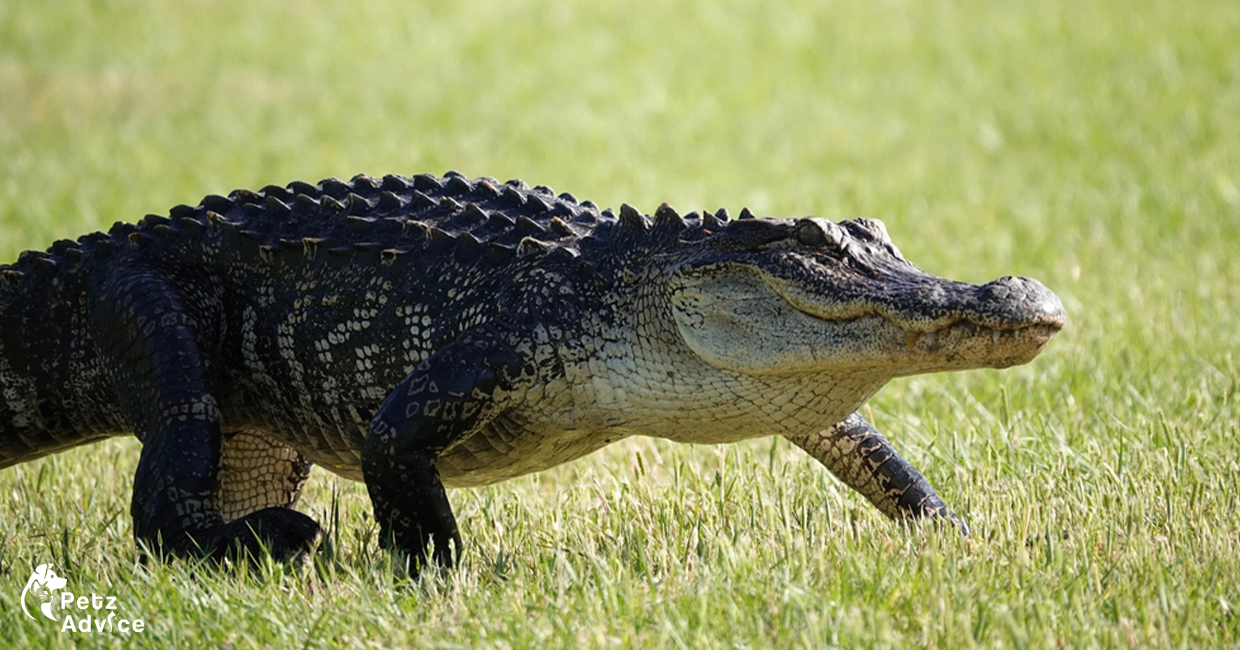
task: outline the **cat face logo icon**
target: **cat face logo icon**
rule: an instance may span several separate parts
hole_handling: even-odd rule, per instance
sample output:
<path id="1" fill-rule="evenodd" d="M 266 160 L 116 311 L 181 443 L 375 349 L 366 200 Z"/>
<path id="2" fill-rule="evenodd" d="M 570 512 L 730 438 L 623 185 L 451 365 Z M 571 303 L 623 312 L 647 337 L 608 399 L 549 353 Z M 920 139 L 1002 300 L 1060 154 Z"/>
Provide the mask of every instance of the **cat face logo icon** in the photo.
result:
<path id="1" fill-rule="evenodd" d="M 27 616 L 33 620 L 38 620 L 30 614 L 27 608 L 26 599 L 27 593 L 32 593 L 41 603 L 38 608 L 47 618 L 54 621 L 58 620 L 52 613 L 53 591 L 65 588 L 67 579 L 56 576 L 52 569 L 53 565 L 49 563 L 39 565 L 31 575 L 21 596 L 22 607 Z"/>

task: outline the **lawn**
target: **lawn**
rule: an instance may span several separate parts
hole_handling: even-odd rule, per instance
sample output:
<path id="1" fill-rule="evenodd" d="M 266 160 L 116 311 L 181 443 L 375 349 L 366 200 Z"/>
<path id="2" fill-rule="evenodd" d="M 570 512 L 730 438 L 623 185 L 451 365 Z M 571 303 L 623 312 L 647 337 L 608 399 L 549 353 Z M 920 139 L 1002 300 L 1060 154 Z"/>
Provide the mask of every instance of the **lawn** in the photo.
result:
<path id="1" fill-rule="evenodd" d="M 896 527 L 789 443 L 767 439 L 719 448 L 634 439 L 549 472 L 481 489 L 452 491 L 469 554 L 459 572 L 417 583 L 397 580 L 380 551 L 364 487 L 316 470 L 300 508 L 330 525 L 339 553 L 319 574 L 268 566 L 256 571 L 216 572 L 185 564 L 138 566 L 127 510 L 138 443 L 120 439 L 0 471 L 0 647 L 400 647 L 437 648 L 682 647 L 1191 648 L 1240 646 L 1240 368 L 1240 139 L 1240 2 L 1005 1 L 604 3 L 467 0 L 451 3 L 278 1 L 189 3 L 0 0 L 0 259 L 235 188 L 333 176 L 455 170 L 552 186 L 607 206 L 752 209 L 762 215 L 881 218 L 906 257 L 935 274 L 979 283 L 1008 274 L 1035 276 L 1062 296 L 1070 326 L 1027 367 L 896 380 L 871 400 L 866 413 L 972 525 L 973 536 Z M 143 633 L 74 633 L 22 614 L 20 594 L 34 565 L 51 561 L 76 594 L 114 595 L 121 616 L 145 619 Z"/>

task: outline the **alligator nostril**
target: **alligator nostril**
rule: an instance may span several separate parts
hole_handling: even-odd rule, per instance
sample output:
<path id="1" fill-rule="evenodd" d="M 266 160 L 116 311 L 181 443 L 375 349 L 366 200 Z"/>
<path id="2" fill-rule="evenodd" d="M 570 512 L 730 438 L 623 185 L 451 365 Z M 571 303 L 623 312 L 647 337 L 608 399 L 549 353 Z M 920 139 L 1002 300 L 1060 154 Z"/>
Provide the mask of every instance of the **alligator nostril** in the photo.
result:
<path id="1" fill-rule="evenodd" d="M 990 303 L 1000 303 L 1007 302 L 1011 294 L 1010 281 L 1016 279 L 1009 276 L 998 279 L 982 286 L 978 296 L 980 300 Z"/>
<path id="2" fill-rule="evenodd" d="M 1058 296 L 1036 279 L 1024 277 L 1005 276 L 980 287 L 977 296 L 980 310 L 998 323 L 1006 322 L 1013 325 L 1045 325 L 1062 328 L 1066 320 L 1065 310 Z"/>

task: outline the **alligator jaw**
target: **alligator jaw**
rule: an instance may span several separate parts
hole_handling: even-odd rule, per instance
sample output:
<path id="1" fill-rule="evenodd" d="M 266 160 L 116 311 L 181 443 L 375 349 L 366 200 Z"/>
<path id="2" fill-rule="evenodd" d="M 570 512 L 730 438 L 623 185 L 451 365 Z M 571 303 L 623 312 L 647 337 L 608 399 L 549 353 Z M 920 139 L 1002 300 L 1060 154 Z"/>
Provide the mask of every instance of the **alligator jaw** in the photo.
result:
<path id="1" fill-rule="evenodd" d="M 826 340 L 838 339 L 842 332 L 854 339 L 854 348 L 863 353 L 860 357 L 836 359 L 844 365 L 882 365 L 894 371 L 894 376 L 985 367 L 1000 368 L 1031 362 L 1066 324 L 1065 311 L 1058 297 L 1038 281 L 1021 277 L 1007 277 L 979 286 L 926 276 L 895 291 L 874 293 L 875 298 L 853 302 L 844 309 L 836 302 L 823 309 L 813 295 L 792 284 L 772 283 L 772 288 L 795 309 L 820 325 Z"/>
<path id="2" fill-rule="evenodd" d="M 1008 329 L 997 329 L 979 325 L 967 320 L 960 320 L 939 329 L 930 331 L 902 330 L 905 344 L 901 349 L 892 349 L 888 356 L 893 367 L 898 369 L 897 375 L 907 375 L 946 370 L 955 370 L 981 367 L 1004 368 L 1029 362 L 1037 356 L 1062 328 L 1058 325 L 1038 324 Z"/>

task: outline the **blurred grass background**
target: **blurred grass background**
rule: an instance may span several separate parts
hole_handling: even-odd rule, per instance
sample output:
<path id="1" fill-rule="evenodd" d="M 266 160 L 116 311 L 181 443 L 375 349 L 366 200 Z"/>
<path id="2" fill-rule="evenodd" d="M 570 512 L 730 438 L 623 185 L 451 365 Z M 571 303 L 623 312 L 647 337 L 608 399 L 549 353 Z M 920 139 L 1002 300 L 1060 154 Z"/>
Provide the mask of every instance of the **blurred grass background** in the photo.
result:
<path id="1" fill-rule="evenodd" d="M 895 528 L 789 445 L 768 440 L 715 449 L 634 440 L 539 476 L 452 494 L 471 553 L 463 570 L 444 581 L 395 587 L 375 547 L 365 490 L 317 472 L 302 507 L 324 521 L 336 495 L 341 556 L 328 579 L 273 570 L 247 576 L 194 572 L 180 565 L 136 569 L 127 512 L 136 442 L 116 441 L 0 472 L 0 645 L 35 647 L 120 644 L 116 635 L 70 635 L 24 618 L 17 598 L 31 567 L 54 557 L 81 592 L 111 593 L 150 625 L 128 641 L 146 647 L 584 647 L 1203 647 L 1240 645 L 1240 538 L 1236 352 L 1240 331 L 1240 119 L 1240 4 L 1225 1 L 1147 2 L 636 2 L 211 2 L 0 0 L 0 259 L 230 189 L 330 176 L 447 171 L 523 179 L 611 206 L 753 209 L 761 215 L 881 218 L 907 258 L 936 274 L 977 282 L 1008 274 L 1036 276 L 1059 293 L 1070 313 L 1070 327 L 1029 367 L 897 380 L 870 402 L 872 418 L 974 526 L 972 539 Z"/>

